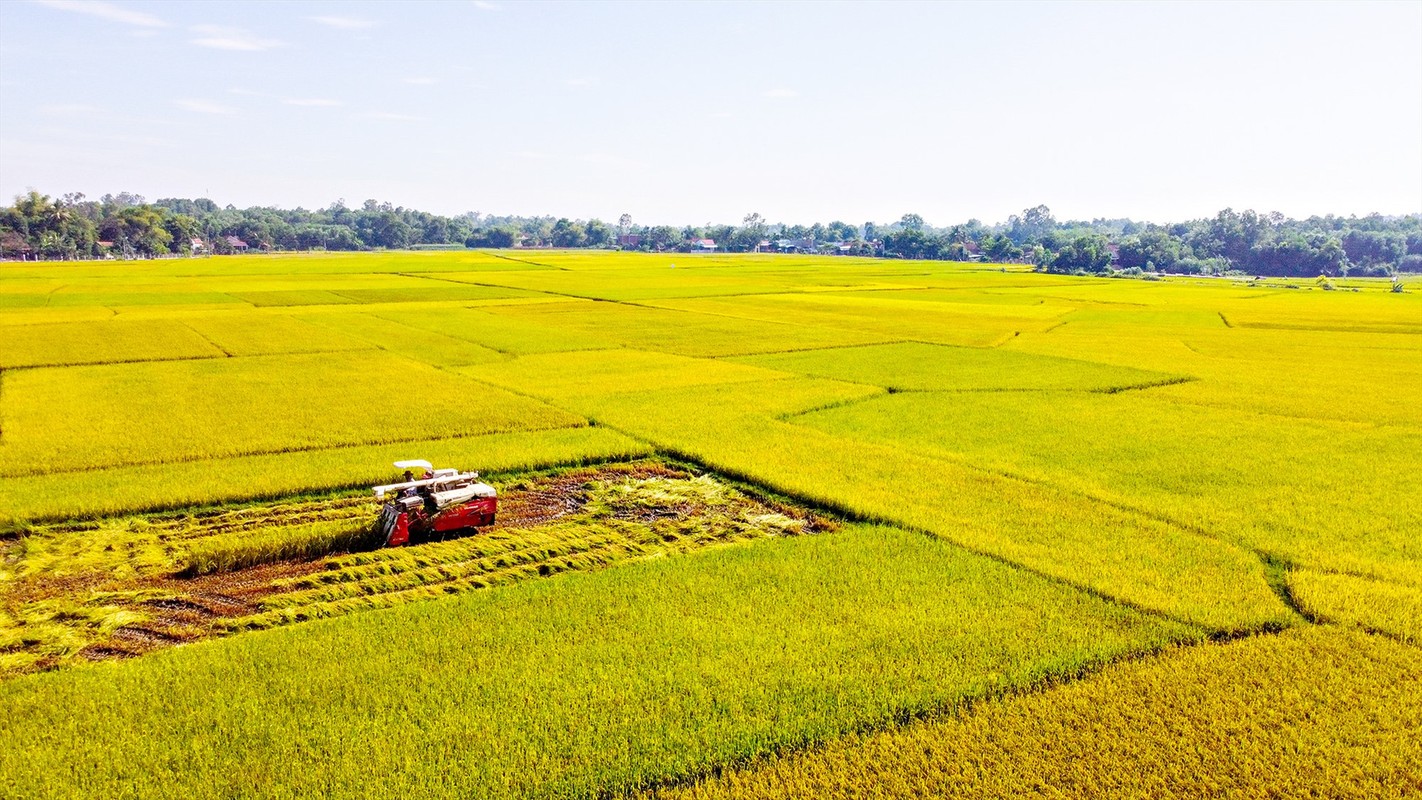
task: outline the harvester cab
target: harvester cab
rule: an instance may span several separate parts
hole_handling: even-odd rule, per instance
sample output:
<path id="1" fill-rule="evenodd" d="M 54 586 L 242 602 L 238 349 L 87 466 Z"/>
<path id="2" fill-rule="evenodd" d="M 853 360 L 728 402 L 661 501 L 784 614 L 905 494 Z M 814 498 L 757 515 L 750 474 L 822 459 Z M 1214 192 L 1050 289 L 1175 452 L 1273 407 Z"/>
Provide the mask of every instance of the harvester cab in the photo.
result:
<path id="1" fill-rule="evenodd" d="M 480 481 L 478 472 L 463 472 L 453 469 L 434 469 L 430 462 L 421 460 L 395 461 L 394 466 L 405 471 L 405 481 L 373 487 L 375 498 L 383 504 L 375 530 L 385 546 L 398 546 L 441 538 L 458 531 L 494 525 L 497 509 L 497 493 L 493 487 Z"/>

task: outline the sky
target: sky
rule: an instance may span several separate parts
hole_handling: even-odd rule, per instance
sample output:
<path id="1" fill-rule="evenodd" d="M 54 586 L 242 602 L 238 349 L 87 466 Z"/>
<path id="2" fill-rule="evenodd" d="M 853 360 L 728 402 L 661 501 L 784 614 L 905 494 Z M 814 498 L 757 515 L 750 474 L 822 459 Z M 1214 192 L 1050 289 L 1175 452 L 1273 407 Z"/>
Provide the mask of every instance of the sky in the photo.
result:
<path id="1" fill-rule="evenodd" d="M 212 198 L 220 204 L 316 208 L 371 199 L 448 215 L 466 212 L 615 219 L 628 212 L 638 224 L 736 223 L 753 211 L 773 222 L 888 222 L 916 212 L 932 225 L 1001 220 L 1042 203 L 1060 220 L 1127 217 L 1164 223 L 1210 216 L 1227 207 L 1293 215 L 1422 213 L 1422 0 L 1373 3 L 813 3 L 371 2 L 111 2 L 3 0 L 0 4 L 0 199 L 27 191 Z"/>

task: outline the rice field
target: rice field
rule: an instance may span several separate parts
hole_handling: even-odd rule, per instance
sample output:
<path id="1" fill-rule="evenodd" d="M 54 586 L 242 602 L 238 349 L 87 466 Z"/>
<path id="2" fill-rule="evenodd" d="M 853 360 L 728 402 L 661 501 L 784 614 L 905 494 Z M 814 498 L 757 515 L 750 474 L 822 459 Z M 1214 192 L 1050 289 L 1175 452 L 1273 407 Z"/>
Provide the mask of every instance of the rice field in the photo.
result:
<path id="1" fill-rule="evenodd" d="M 62 366 L 221 357 L 223 353 L 217 346 L 197 332 L 174 320 L 141 320 L 120 322 L 75 321 L 6 326 L 4 336 L 0 340 L 0 369 L 12 370 L 23 367 Z"/>
<path id="2" fill-rule="evenodd" d="M 0 719 L 0 775 L 29 795 L 192 797 L 244 791 L 271 797 L 464 796 L 579 796 L 633 790 L 771 749 L 783 749 L 961 704 L 1018 686 L 1064 678 L 1121 655 L 1198 637 L 1190 629 L 1075 592 L 916 534 L 868 526 L 819 536 L 763 539 L 686 558 L 657 560 L 237 636 L 168 650 L 121 664 L 84 666 L 0 683 L 0 701 L 13 712 Z"/>
<path id="3" fill-rule="evenodd" d="M 604 396 L 579 407 L 600 423 L 623 430 L 634 425 L 660 447 L 795 496 L 807 498 L 851 516 L 906 525 L 1125 603 L 1224 632 L 1289 625 L 1294 615 L 1271 587 L 1267 561 L 1245 548 L 1135 510 L 1085 498 L 1068 490 L 849 436 L 826 433 L 794 422 L 797 416 L 822 406 L 850 408 L 876 392 L 872 387 L 817 379 L 791 379 L 768 385 L 733 384 Z M 700 413 L 689 419 L 677 410 L 696 403 Z"/>
<path id="4" fill-rule="evenodd" d="M 663 800 L 887 796 L 961 798 L 983 797 L 1102 796 L 1129 798 L 1256 796 L 1263 781 L 1276 797 L 1399 798 L 1414 795 L 1422 752 L 1422 699 L 1412 689 L 1422 677 L 1415 649 L 1384 639 L 1332 629 L 1313 629 L 1219 645 L 1204 645 L 1110 668 L 1072 685 L 976 707 L 960 717 L 843 738 L 822 749 L 768 760 L 688 787 L 655 792 Z"/>
<path id="5" fill-rule="evenodd" d="M 1422 457 L 1422 299 L 1363 278 L 1336 292 L 1223 279 L 1113 280 L 1037 274 L 1020 267 L 804 256 L 703 256 L 519 250 L 252 256 L 114 263 L 0 263 L 0 704 L 0 795 L 32 797 L 399 797 L 1174 796 L 1403 796 L 1422 782 L 1422 713 L 1415 696 L 1422 613 L 1422 522 L 1413 481 Z M 369 489 L 408 457 L 493 475 L 515 515 L 474 536 L 392 550 L 371 549 Z"/>
<path id="6" fill-rule="evenodd" d="M 370 344 L 341 335 L 293 317 L 276 314 L 258 314 L 235 312 L 223 315 L 214 314 L 195 316 L 185 321 L 187 325 L 229 357 L 252 356 L 291 353 L 310 353 L 370 349 Z"/>
<path id="7" fill-rule="evenodd" d="M 361 353 L 342 352 L 137 363 L 19 371 L 5 378 L 5 439 L 0 451 L 0 477 L 328 448 L 576 426 L 583 420 L 559 409 L 469 380 L 455 374 L 379 352 Z"/>
<path id="8" fill-rule="evenodd" d="M 468 341 L 502 354 L 517 356 L 541 353 L 603 349 L 617 347 L 612 340 L 597 333 L 546 324 L 536 318 L 498 317 L 492 308 L 457 308 L 423 308 L 413 309 L 397 308 L 378 312 L 381 317 L 417 330 Z M 565 302 L 560 298 L 550 298 L 548 303 L 560 305 Z M 415 333 L 416 342 L 421 334 Z"/>
<path id="9" fill-rule="evenodd" d="M 1021 353 L 1009 350 L 933 345 L 916 342 L 846 348 L 829 348 L 740 358 L 739 362 L 787 372 L 879 386 L 895 392 L 1078 390 L 1111 393 L 1187 381 L 1190 377 L 1070 359 Z"/>
<path id="10" fill-rule="evenodd" d="M 236 457 L 205 461 L 149 464 L 61 473 L 0 478 L 0 526 L 23 527 L 26 523 L 78 518 L 89 519 L 135 512 L 196 507 L 254 499 L 281 498 L 325 489 L 373 486 L 391 479 L 389 464 L 417 453 L 439 463 L 475 463 L 490 472 L 518 472 L 555 466 L 637 458 L 652 452 L 646 443 L 605 428 L 583 426 L 527 432 L 500 433 L 459 438 L 402 441 L 392 444 L 347 446 Z"/>
<path id="11" fill-rule="evenodd" d="M 1339 492 L 1334 467 L 1341 459 L 1363 474 L 1386 475 L 1390 464 L 1403 463 L 1422 450 L 1422 438 L 1414 431 L 1319 420 L 1297 420 L 1285 425 L 1269 414 L 1229 412 L 1207 405 L 1184 404 L 1157 399 L 1153 392 L 1135 392 L 1123 397 L 1086 392 L 1064 395 L 1042 392 L 1000 394 L 898 394 L 796 417 L 795 421 L 829 433 L 865 440 L 1059 487 L 1172 522 L 1296 565 L 1373 575 L 1422 586 L 1415 532 L 1422 529 L 1422 510 L 1410 503 L 1392 501 L 1397 488 L 1386 481 L 1361 481 Z M 1137 436 L 1114 435 L 1128 429 Z"/>

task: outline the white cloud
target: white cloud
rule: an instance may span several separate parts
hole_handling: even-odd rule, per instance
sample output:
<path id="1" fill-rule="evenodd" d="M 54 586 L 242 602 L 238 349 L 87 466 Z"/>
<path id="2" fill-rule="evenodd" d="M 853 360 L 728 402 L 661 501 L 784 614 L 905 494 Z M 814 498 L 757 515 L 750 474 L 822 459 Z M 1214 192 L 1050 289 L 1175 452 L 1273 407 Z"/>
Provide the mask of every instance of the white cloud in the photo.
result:
<path id="1" fill-rule="evenodd" d="M 762 97 L 773 98 L 791 98 L 798 97 L 799 93 L 791 89 L 785 88 L 775 88 L 762 92 Z"/>
<path id="2" fill-rule="evenodd" d="M 598 79 L 591 77 L 577 77 L 565 81 L 566 85 L 572 87 L 583 87 L 595 85 L 598 83 Z"/>
<path id="3" fill-rule="evenodd" d="M 259 51 L 273 48 L 284 44 L 279 40 L 259 38 L 245 29 L 211 25 L 197 25 L 190 29 L 200 36 L 191 40 L 193 44 L 205 47 L 236 51 Z"/>
<path id="4" fill-rule="evenodd" d="M 198 113 L 221 115 L 233 115 L 237 113 L 236 109 L 208 101 L 197 99 L 182 99 L 175 101 L 175 105 L 186 110 Z"/>
<path id="5" fill-rule="evenodd" d="M 432 85 L 438 82 L 435 78 L 424 76 L 420 76 L 418 77 L 411 77 L 404 79 L 404 83 L 411 85 Z"/>
<path id="6" fill-rule="evenodd" d="M 376 26 L 376 22 L 371 20 L 356 18 L 336 16 L 313 16 L 308 19 L 329 27 L 348 30 L 368 29 Z"/>
<path id="7" fill-rule="evenodd" d="M 37 0 L 39 4 L 53 9 L 86 14 L 111 21 L 134 26 L 154 28 L 169 27 L 169 23 L 149 14 L 131 10 L 106 2 L 96 0 L 89 2 L 78 0 Z"/>

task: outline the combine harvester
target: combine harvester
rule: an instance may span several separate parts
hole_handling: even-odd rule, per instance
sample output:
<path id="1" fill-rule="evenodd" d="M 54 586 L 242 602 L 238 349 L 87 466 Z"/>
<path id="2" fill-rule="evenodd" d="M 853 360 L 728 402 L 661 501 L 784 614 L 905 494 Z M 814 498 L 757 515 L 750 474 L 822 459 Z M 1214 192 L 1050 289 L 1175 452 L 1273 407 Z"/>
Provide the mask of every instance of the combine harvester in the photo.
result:
<path id="1" fill-rule="evenodd" d="M 434 469 L 430 462 L 422 460 L 395 461 L 394 467 L 406 470 L 404 482 L 373 487 L 376 499 L 384 503 L 375 527 L 385 546 L 399 546 L 414 542 L 426 542 L 460 530 L 494 525 L 497 509 L 497 493 L 493 487 L 479 481 L 478 472 L 463 472 L 453 469 Z M 422 477 L 415 480 L 413 471 L 416 467 L 423 471 Z"/>

